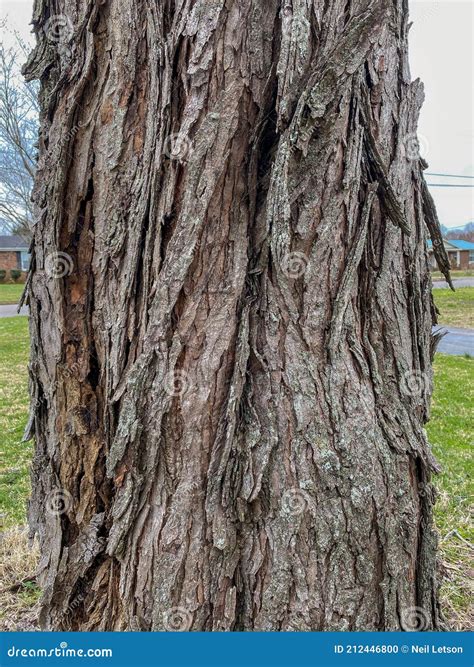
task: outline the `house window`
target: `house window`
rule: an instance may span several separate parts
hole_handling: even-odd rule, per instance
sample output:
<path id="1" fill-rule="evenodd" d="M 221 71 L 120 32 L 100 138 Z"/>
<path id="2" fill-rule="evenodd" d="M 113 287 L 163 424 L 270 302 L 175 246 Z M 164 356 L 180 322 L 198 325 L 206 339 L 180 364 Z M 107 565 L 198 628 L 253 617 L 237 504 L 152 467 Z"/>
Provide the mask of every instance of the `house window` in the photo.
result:
<path id="1" fill-rule="evenodd" d="M 469 253 L 469 264 L 474 263 L 474 250 L 470 250 Z"/>
<path id="2" fill-rule="evenodd" d="M 22 271 L 27 271 L 29 268 L 30 260 L 30 256 L 28 252 L 24 251 L 23 251 L 19 254 L 21 255 L 20 262 L 20 267 Z"/>
<path id="3" fill-rule="evenodd" d="M 451 268 L 456 268 L 458 265 L 457 256 L 457 252 L 453 251 L 449 252 L 448 251 L 448 256 L 450 263 Z"/>

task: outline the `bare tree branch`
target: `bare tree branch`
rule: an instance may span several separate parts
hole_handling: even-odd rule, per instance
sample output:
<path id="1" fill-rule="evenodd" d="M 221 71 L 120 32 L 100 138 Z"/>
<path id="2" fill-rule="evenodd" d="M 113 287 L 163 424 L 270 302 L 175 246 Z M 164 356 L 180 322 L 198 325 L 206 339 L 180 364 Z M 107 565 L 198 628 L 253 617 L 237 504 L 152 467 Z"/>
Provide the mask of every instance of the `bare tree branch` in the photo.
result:
<path id="1" fill-rule="evenodd" d="M 0 43 L 0 226 L 3 230 L 30 238 L 33 216 L 30 198 L 36 167 L 36 145 L 38 133 L 38 118 L 39 110 L 37 82 L 26 82 L 20 72 L 21 61 L 26 57 L 29 47 L 16 34 L 16 47 L 7 49 Z"/>

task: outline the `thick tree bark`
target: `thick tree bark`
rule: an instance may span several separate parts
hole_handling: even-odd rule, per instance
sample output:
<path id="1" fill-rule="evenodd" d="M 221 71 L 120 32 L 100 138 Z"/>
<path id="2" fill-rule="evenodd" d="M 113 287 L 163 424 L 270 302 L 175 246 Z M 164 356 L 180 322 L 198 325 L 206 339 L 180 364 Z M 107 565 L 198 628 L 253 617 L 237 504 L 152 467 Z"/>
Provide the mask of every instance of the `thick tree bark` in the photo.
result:
<path id="1" fill-rule="evenodd" d="M 37 215 L 33 263 L 28 288 L 32 342 L 31 371 L 32 410 L 27 437 L 36 437 L 30 526 L 40 537 L 44 625 L 64 629 L 325 630 L 439 628 L 431 474 L 436 469 L 423 428 L 430 411 L 433 310 L 425 244 L 425 223 L 436 233 L 436 218 L 413 144 L 423 91 L 420 82 L 410 82 L 407 55 L 407 0 L 147 0 L 36 1 L 33 20 L 39 43 L 25 70 L 29 78 L 40 78 L 42 111 L 39 166 L 34 195 Z"/>

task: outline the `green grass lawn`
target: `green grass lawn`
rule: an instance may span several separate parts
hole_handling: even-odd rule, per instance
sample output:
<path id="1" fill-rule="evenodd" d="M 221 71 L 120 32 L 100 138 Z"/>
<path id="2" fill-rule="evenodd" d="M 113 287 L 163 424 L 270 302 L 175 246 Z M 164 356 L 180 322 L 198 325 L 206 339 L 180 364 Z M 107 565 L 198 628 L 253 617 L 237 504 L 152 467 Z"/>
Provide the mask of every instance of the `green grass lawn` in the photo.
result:
<path id="1" fill-rule="evenodd" d="M 11 318 L 0 318 L 0 432 L 2 436 L 0 440 L 0 506 L 1 522 L 5 527 L 25 522 L 25 502 L 29 490 L 28 467 L 32 452 L 31 443 L 21 443 L 27 412 L 27 384 L 28 330 L 26 317 L 13 317 Z"/>
<path id="2" fill-rule="evenodd" d="M 474 461 L 472 456 L 474 425 L 474 396 L 473 392 L 474 360 L 462 357 L 437 354 L 435 358 L 435 382 L 430 421 L 427 425 L 427 432 L 435 455 L 443 470 L 435 481 L 438 492 L 438 499 L 435 508 L 435 517 L 441 540 L 441 551 L 445 573 L 442 589 L 442 597 L 445 614 L 456 629 L 465 629 L 468 622 L 470 597 L 468 589 L 469 574 L 474 566 L 474 535 L 472 513 Z"/>
<path id="3" fill-rule="evenodd" d="M 0 305 L 18 304 L 18 303 L 24 288 L 24 284 L 0 284 Z"/>
<path id="4" fill-rule="evenodd" d="M 457 288 L 455 292 L 449 289 L 433 289 L 433 294 L 435 303 L 440 313 L 438 318 L 440 324 L 459 327 L 474 328 L 474 287 Z"/>
<path id="5" fill-rule="evenodd" d="M 465 628 L 468 611 L 468 595 L 466 590 L 466 572 L 472 567 L 472 544 L 474 540 L 469 513 L 469 503 L 473 493 L 470 484 L 474 470 L 471 456 L 474 406 L 472 387 L 474 372 L 474 359 L 437 354 L 435 361 L 435 389 L 431 417 L 427 430 L 435 454 L 442 467 L 442 471 L 435 481 L 439 495 L 435 514 L 441 542 L 441 555 L 446 576 L 442 590 L 443 605 L 452 627 Z M 0 431 L 3 435 L 0 441 L 0 510 L 3 514 L 3 527 L 11 527 L 26 522 L 26 501 L 29 491 L 28 465 L 32 454 L 31 443 L 20 443 L 27 416 L 27 359 L 28 355 L 27 322 L 26 317 L 0 318 Z"/>

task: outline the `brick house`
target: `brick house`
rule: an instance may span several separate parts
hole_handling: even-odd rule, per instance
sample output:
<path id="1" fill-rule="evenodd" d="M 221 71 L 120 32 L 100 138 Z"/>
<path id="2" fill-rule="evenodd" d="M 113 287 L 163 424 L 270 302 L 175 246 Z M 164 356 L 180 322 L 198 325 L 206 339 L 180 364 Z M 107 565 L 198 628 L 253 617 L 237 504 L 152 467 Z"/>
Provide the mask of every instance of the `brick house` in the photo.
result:
<path id="1" fill-rule="evenodd" d="M 461 269 L 465 270 L 474 268 L 474 243 L 463 240 L 444 240 L 443 242 L 452 269 Z M 428 241 L 428 250 L 430 267 L 433 271 L 438 269 L 433 250 L 431 241 Z"/>
<path id="2" fill-rule="evenodd" d="M 19 235 L 0 235 L 0 270 L 5 270 L 9 273 L 13 269 L 18 269 L 22 271 L 27 271 L 29 267 L 30 256 L 28 251 L 29 247 L 29 243 Z"/>

